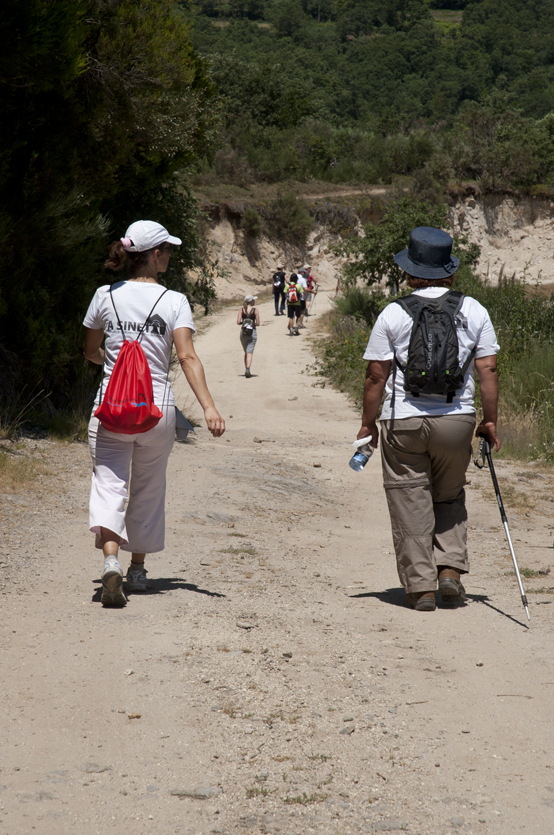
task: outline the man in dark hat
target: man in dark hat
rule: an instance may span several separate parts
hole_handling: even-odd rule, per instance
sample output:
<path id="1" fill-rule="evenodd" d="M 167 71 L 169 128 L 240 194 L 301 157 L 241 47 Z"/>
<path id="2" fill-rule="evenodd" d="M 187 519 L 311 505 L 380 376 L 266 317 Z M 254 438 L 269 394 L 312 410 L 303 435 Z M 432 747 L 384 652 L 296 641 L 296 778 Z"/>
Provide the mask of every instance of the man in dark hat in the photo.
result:
<path id="1" fill-rule="evenodd" d="M 437 583 L 443 601 L 462 606 L 466 595 L 459 576 L 469 571 L 467 548 L 467 517 L 464 487 L 466 470 L 471 457 L 473 431 L 476 423 L 474 370 L 479 375 L 483 417 L 476 434 L 485 434 L 496 451 L 500 446 L 496 430 L 498 394 L 496 355 L 499 349 L 488 312 L 476 300 L 451 291 L 459 261 L 451 255 L 452 237 L 437 228 L 419 227 L 412 231 L 408 248 L 393 257 L 406 274 L 413 294 L 388 305 L 375 322 L 364 357 L 369 361 L 365 381 L 362 423 L 358 438 L 372 436 L 372 443 L 377 448 L 379 435 L 376 420 L 384 391 L 385 397 L 380 418 L 383 479 L 388 504 L 399 577 L 406 591 L 405 605 L 418 611 L 434 611 Z M 446 344 L 451 353 L 441 351 Z M 424 365 L 418 368 L 420 354 Z"/>

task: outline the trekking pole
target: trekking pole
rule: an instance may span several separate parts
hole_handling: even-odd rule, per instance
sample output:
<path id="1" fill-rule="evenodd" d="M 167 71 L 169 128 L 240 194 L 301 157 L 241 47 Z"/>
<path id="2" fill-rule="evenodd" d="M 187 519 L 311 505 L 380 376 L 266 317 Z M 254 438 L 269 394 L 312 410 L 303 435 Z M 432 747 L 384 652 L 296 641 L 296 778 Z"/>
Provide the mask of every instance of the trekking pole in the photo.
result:
<path id="1" fill-rule="evenodd" d="M 310 306 L 310 315 L 315 315 L 315 311 L 317 300 L 317 296 L 319 288 L 317 284 L 316 285 L 316 291 L 314 295 L 313 296 L 312 303 Z"/>
<path id="2" fill-rule="evenodd" d="M 523 605 L 525 609 L 528 620 L 530 620 L 530 616 L 528 608 L 528 604 L 512 542 L 509 530 L 508 523 L 492 459 L 490 443 L 486 436 L 481 434 L 479 445 L 479 456 L 473 460 L 476 466 L 481 470 L 487 463 L 490 470 L 497 501 L 499 509 L 514 567 Z"/>

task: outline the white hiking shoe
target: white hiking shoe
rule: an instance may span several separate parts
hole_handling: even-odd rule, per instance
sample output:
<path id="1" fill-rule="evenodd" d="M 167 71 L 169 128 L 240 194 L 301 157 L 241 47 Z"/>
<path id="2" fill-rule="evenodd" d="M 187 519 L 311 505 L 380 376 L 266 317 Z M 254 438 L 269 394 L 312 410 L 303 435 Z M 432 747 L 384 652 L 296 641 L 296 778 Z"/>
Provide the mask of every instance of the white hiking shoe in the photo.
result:
<path id="1" fill-rule="evenodd" d="M 123 571 L 121 566 L 116 557 L 105 559 L 104 568 L 102 574 L 102 589 L 101 602 L 104 607 L 122 607 L 126 605 L 127 601 L 122 589 L 123 577 Z"/>
<path id="2" fill-rule="evenodd" d="M 131 563 L 127 571 L 126 580 L 126 586 L 128 591 L 139 592 L 144 592 L 148 590 L 146 573 L 147 573 L 143 565 Z"/>

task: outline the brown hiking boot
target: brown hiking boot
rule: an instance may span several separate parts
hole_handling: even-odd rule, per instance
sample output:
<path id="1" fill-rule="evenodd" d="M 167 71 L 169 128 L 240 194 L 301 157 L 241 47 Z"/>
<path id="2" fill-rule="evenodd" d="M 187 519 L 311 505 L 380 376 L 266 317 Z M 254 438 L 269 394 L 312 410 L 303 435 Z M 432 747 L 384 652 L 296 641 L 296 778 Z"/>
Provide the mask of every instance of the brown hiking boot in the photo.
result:
<path id="1" fill-rule="evenodd" d="M 405 593 L 404 604 L 407 608 L 415 609 L 417 611 L 433 611 L 436 609 L 435 594 L 434 590 L 429 592 Z"/>
<path id="2" fill-rule="evenodd" d="M 457 570 L 450 568 L 441 568 L 438 576 L 439 584 L 439 589 L 443 602 L 450 603 L 463 603 L 466 599 L 466 595 L 465 590 L 460 580 L 460 574 Z"/>

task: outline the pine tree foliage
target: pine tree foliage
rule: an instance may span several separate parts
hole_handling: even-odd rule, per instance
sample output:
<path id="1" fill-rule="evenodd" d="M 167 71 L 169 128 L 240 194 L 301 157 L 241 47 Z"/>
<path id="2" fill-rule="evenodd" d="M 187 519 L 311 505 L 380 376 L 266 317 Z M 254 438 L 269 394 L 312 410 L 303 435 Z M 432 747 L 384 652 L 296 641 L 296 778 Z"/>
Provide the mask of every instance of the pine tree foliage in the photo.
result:
<path id="1" fill-rule="evenodd" d="M 109 241 L 120 237 L 129 223 L 141 217 L 152 217 L 167 225 L 184 243 L 169 276 L 174 286 L 184 287 L 183 267 L 195 264 L 197 245 L 195 229 L 196 206 L 179 173 L 210 148 L 213 118 L 210 105 L 214 95 L 204 64 L 192 48 L 183 9 L 170 0 L 10 0 L 0 17 L 0 106 L 4 117 L 0 142 L 0 331 L 1 355 L 17 356 L 25 382 L 51 390 L 61 406 L 82 370 L 80 321 L 95 287 L 110 280 L 102 265 Z"/>

